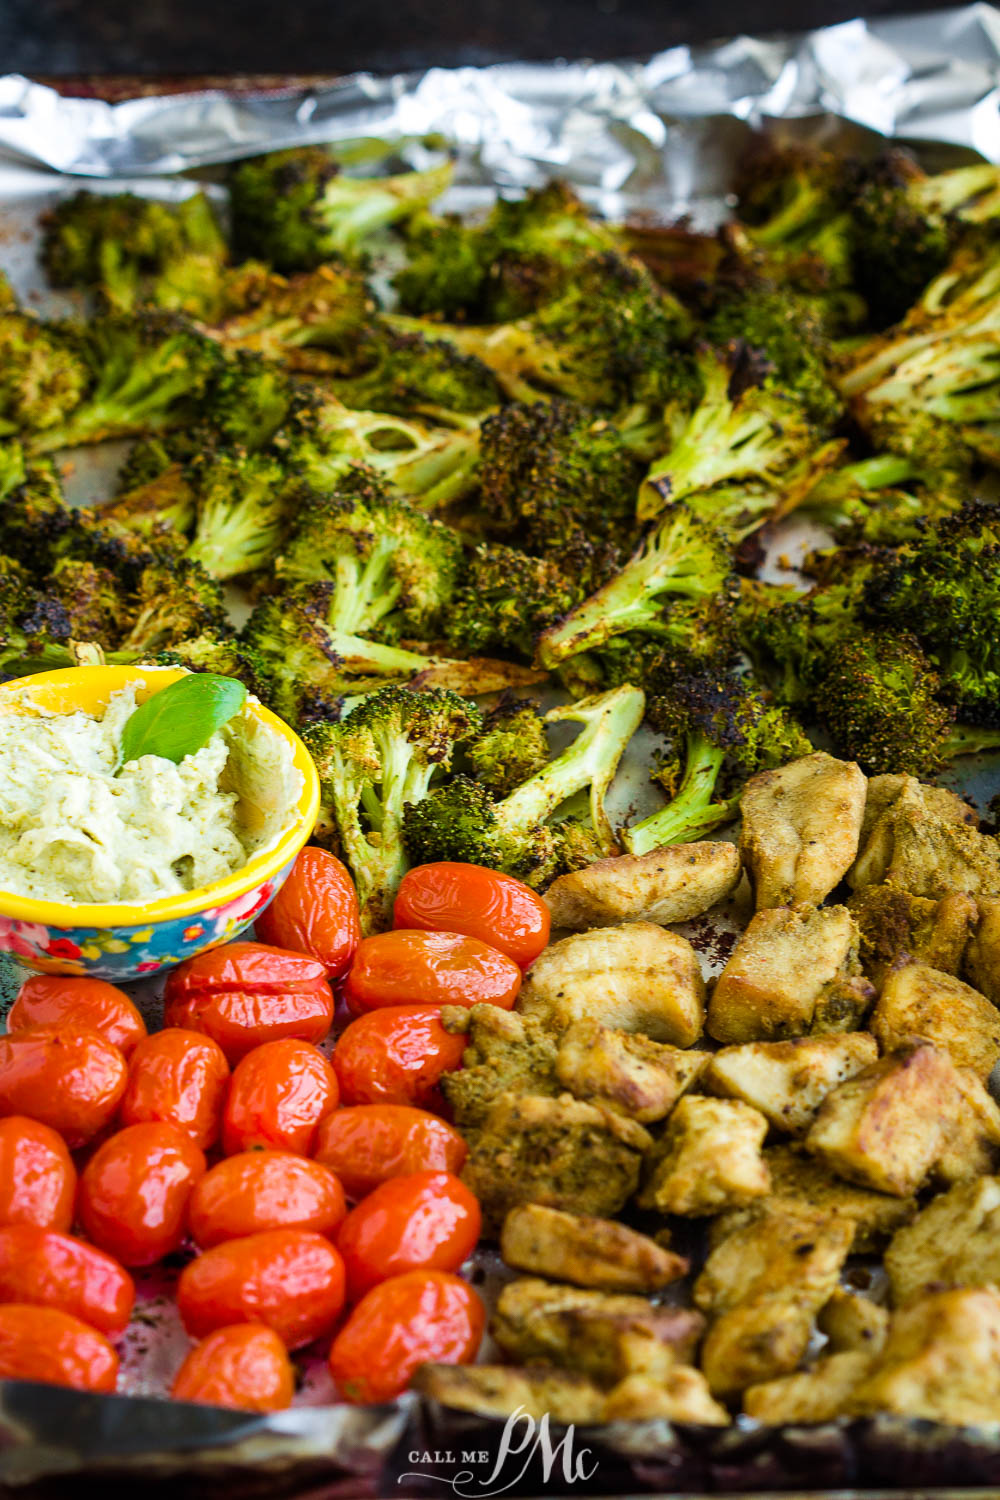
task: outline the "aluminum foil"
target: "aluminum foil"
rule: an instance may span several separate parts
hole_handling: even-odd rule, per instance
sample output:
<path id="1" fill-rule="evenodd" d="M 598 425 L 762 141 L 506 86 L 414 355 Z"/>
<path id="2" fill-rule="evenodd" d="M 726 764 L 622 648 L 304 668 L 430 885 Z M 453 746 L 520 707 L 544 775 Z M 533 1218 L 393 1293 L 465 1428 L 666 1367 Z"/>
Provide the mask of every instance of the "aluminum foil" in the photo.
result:
<path id="1" fill-rule="evenodd" d="M 931 167 L 977 155 L 1000 163 L 1000 10 L 979 4 L 912 17 L 853 21 L 787 39 L 740 37 L 717 45 L 669 50 L 645 62 L 512 64 L 376 78 L 360 74 L 323 87 L 234 96 L 215 90 L 115 103 L 69 98 L 17 75 L 0 78 L 0 261 L 20 294 L 48 312 L 63 311 L 66 302 L 46 290 L 36 260 L 38 212 L 87 178 L 92 186 L 174 198 L 193 189 L 183 174 L 268 149 L 320 141 L 341 142 L 346 161 L 362 159 L 376 141 L 416 167 L 447 149 L 457 163 L 447 207 L 472 211 L 495 196 L 562 176 L 607 216 L 689 217 L 706 228 L 726 214 L 732 167 L 750 130 L 770 127 L 873 151 L 885 136 L 909 143 Z M 664 1422 L 623 1423 L 573 1434 L 589 1477 L 534 1441 L 493 1480 L 491 1460 L 470 1468 L 466 1453 L 496 1454 L 504 1423 L 448 1411 L 410 1396 L 390 1408 L 336 1408 L 323 1360 L 305 1360 L 296 1408 L 266 1419 L 161 1402 L 185 1342 L 170 1302 L 170 1269 L 142 1280 L 142 1313 L 122 1343 L 124 1395 L 106 1398 L 0 1381 L 0 1492 L 6 1494 L 134 1496 L 138 1490 L 188 1497 L 414 1495 L 697 1493 L 919 1488 L 1000 1487 L 1000 1435 L 992 1429 L 963 1432 L 889 1419 L 795 1429 L 762 1429 L 742 1418 L 729 1430 L 674 1429 Z M 80 503 L 106 495 L 116 459 L 106 448 L 77 453 L 68 489 Z M 718 965 L 725 930 L 712 917 L 687 930 L 709 972 Z M 950 779 L 985 801 L 996 790 L 997 772 L 965 766 Z M 795 522 L 779 535 L 771 555 L 795 555 L 816 539 Z M 473 1274 L 488 1285 L 493 1275 L 487 1251 Z M 641 765 L 627 795 L 641 803 Z M 158 1001 L 153 987 L 143 1001 L 153 1021 Z"/>

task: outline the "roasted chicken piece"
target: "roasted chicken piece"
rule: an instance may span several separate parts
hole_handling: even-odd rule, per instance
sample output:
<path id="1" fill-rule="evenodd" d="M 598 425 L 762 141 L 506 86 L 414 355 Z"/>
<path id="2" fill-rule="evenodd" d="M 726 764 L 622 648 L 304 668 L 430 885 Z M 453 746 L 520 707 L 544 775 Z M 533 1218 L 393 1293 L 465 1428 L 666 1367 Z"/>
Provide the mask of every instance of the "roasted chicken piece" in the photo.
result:
<path id="1" fill-rule="evenodd" d="M 866 975 L 880 990 L 891 969 L 901 961 L 911 959 L 951 974 L 959 973 L 968 941 L 977 917 L 977 905 L 973 898 L 961 892 L 951 893 L 935 901 L 913 895 L 897 886 L 881 884 L 866 886 L 851 896 L 847 904 L 858 925 L 860 936 L 860 959 Z"/>
<path id="2" fill-rule="evenodd" d="M 610 1029 L 591 1019 L 573 1023 L 561 1037 L 556 1062 L 556 1074 L 561 1085 L 578 1098 L 592 1102 L 647 1124 L 667 1117 L 681 1096 L 701 1075 L 711 1056 L 705 1052 L 681 1049 L 640 1035 Z"/>
<path id="3" fill-rule="evenodd" d="M 470 1008 L 442 1007 L 442 1021 L 447 1030 L 469 1036 L 461 1068 L 442 1077 L 442 1089 L 452 1109 L 456 1126 L 467 1136 L 483 1126 L 496 1099 L 506 1091 L 555 1096 L 562 1090 L 555 1073 L 557 1041 L 538 1018 L 506 1011 L 493 1004 L 479 1004 Z"/>
<path id="4" fill-rule="evenodd" d="M 703 1032 L 705 988 L 697 957 L 691 945 L 673 932 L 645 921 L 577 933 L 551 945 L 537 958 L 519 995 L 519 1010 L 526 1016 L 535 1016 L 557 1031 L 589 1018 L 611 1028 L 640 1033 L 652 1039 L 684 1047 L 692 1045 Z"/>
<path id="5" fill-rule="evenodd" d="M 850 1220 L 854 1227 L 853 1253 L 864 1253 L 877 1248 L 901 1225 L 910 1221 L 917 1211 L 916 1198 L 902 1198 L 853 1184 L 833 1175 L 825 1165 L 797 1146 L 777 1145 L 765 1149 L 764 1156 L 772 1181 L 772 1194 L 768 1202 L 783 1203 L 789 1212 L 816 1209 Z M 713 1239 L 725 1231 L 726 1215 L 712 1226 Z"/>
<path id="6" fill-rule="evenodd" d="M 978 915 L 975 929 L 967 946 L 964 957 L 965 977 L 994 1004 L 1000 1004 L 1000 899 L 993 897 L 981 897 L 978 902 Z"/>
<path id="7" fill-rule="evenodd" d="M 882 1351 L 888 1332 L 889 1314 L 887 1309 L 870 1298 L 851 1291 L 842 1286 L 837 1288 L 818 1316 L 817 1327 L 827 1336 L 830 1350 L 834 1352 L 864 1352 L 870 1355 Z"/>
<path id="8" fill-rule="evenodd" d="M 610 1292 L 654 1292 L 686 1274 L 690 1262 L 649 1238 L 613 1220 L 572 1214 L 538 1204 L 527 1204 L 512 1209 L 505 1218 L 500 1241 L 501 1254 L 508 1265 L 522 1271 L 587 1288 Z"/>
<path id="9" fill-rule="evenodd" d="M 487 1232 L 497 1232 L 511 1207 L 533 1202 L 599 1217 L 615 1216 L 637 1189 L 642 1158 L 652 1145 L 650 1135 L 636 1122 L 565 1095 L 555 1098 L 506 1092 L 495 1100 L 481 1128 L 472 1137 L 462 1177 L 480 1201 Z"/>
<path id="10" fill-rule="evenodd" d="M 893 1052 L 911 1037 L 923 1037 L 947 1050 L 956 1066 L 970 1069 L 985 1081 L 1000 1058 L 1000 1011 L 984 996 L 952 975 L 919 963 L 911 963 L 892 971 L 886 979 L 882 993 L 870 1020 L 871 1030 L 883 1052 Z"/>
<path id="11" fill-rule="evenodd" d="M 981 1177 L 956 1186 L 932 1200 L 911 1223 L 898 1230 L 886 1252 L 885 1263 L 894 1302 L 899 1306 L 935 1283 L 967 1286 L 1000 1285 L 1000 1177 Z"/>
<path id="12" fill-rule="evenodd" d="M 687 1365 L 677 1364 L 666 1370 L 661 1377 L 656 1379 L 640 1374 L 629 1375 L 608 1392 L 603 1415 L 605 1422 L 620 1420 L 635 1421 L 662 1419 L 672 1422 L 716 1426 L 729 1425 L 731 1419 L 726 1409 L 713 1399 L 702 1371 Z"/>
<path id="13" fill-rule="evenodd" d="M 582 1425 L 603 1421 L 607 1395 L 584 1375 L 545 1366 L 522 1368 L 494 1365 L 457 1366 L 425 1363 L 416 1372 L 411 1383 L 412 1389 L 445 1406 L 486 1415 L 505 1417 L 520 1409 L 537 1421 L 546 1416 L 555 1423 Z"/>
<path id="14" fill-rule="evenodd" d="M 996 1422 L 1000 1413 L 1000 1293 L 991 1288 L 965 1288 L 932 1292 L 893 1314 L 886 1346 L 869 1373 L 857 1387 L 850 1406 L 860 1415 L 887 1412 L 960 1426 Z"/>
<path id="15" fill-rule="evenodd" d="M 748 1387 L 743 1394 L 743 1409 L 745 1414 L 766 1425 L 815 1424 L 830 1421 L 850 1411 L 855 1387 L 868 1376 L 875 1358 L 874 1353 L 854 1350 L 834 1353 L 820 1359 L 809 1369 Z"/>
<path id="16" fill-rule="evenodd" d="M 968 1069 L 954 1069 L 955 1089 L 950 1099 L 946 1127 L 947 1140 L 941 1155 L 933 1165 L 933 1178 L 938 1183 L 952 1185 L 996 1171 L 1000 1160 L 1000 1110 L 978 1077 Z"/>
<path id="17" fill-rule="evenodd" d="M 819 751 L 780 768 L 758 773 L 744 787 L 740 807 L 742 820 L 739 849 L 754 892 L 757 910 L 801 903 L 820 904 L 841 881 L 857 855 L 866 797 L 866 779 L 856 763 L 840 761 Z"/>
<path id="18" fill-rule="evenodd" d="M 579 930 L 625 922 L 644 921 L 661 924 L 683 922 L 703 913 L 733 894 L 743 874 L 737 847 L 727 842 L 697 842 L 660 848 L 641 856 L 621 856 L 597 861 L 583 869 L 559 876 L 545 892 L 554 927 Z"/>
<path id="19" fill-rule="evenodd" d="M 508 1283 L 501 1292 L 490 1328 L 501 1351 L 516 1362 L 531 1364 L 541 1361 L 583 1373 L 600 1384 L 612 1385 L 634 1372 L 659 1378 L 677 1363 L 689 1362 L 704 1328 L 704 1317 L 693 1309 L 656 1305 L 641 1297 L 608 1294 L 558 1285 L 532 1277 Z"/>
<path id="20" fill-rule="evenodd" d="M 832 1088 L 876 1061 L 879 1052 L 874 1038 L 864 1031 L 836 1035 L 805 1037 L 779 1042 L 755 1042 L 723 1049 L 712 1057 L 701 1082 L 713 1093 L 740 1100 L 760 1111 L 775 1128 L 798 1136 L 806 1133 L 822 1101 Z"/>
<path id="21" fill-rule="evenodd" d="M 861 851 L 847 879 L 855 890 L 887 881 L 914 895 L 937 901 L 956 891 L 978 896 L 1000 896 L 1000 847 L 996 840 L 979 832 L 976 816 L 972 809 L 946 789 L 926 786 L 910 776 L 879 776 L 869 783 L 868 803 L 862 832 Z"/>
<path id="22" fill-rule="evenodd" d="M 799 1036 L 812 1032 L 841 1032 L 856 1029 L 874 998 L 874 989 L 862 976 L 858 954 L 859 930 L 846 907 L 801 905 L 760 911 L 753 917 L 717 981 L 708 1010 L 707 1032 L 719 1042 L 734 1044 Z"/>
<path id="23" fill-rule="evenodd" d="M 707 1216 L 748 1203 L 770 1191 L 770 1177 L 760 1151 L 768 1126 L 763 1114 L 741 1102 L 686 1095 L 675 1108 L 664 1135 L 647 1159 L 644 1183 L 638 1200 L 640 1207 L 683 1216 Z"/>

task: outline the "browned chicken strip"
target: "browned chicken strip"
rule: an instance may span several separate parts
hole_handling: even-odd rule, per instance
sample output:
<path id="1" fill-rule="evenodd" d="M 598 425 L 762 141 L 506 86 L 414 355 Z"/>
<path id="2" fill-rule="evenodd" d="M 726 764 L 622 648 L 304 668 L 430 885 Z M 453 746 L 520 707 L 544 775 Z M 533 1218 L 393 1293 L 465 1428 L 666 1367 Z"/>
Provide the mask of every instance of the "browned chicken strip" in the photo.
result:
<path id="1" fill-rule="evenodd" d="M 520 1409 L 537 1421 L 547 1414 L 550 1421 L 567 1424 L 595 1423 L 604 1420 L 606 1397 L 604 1392 L 584 1375 L 545 1366 L 521 1368 L 499 1365 L 460 1366 L 425 1364 L 418 1369 L 411 1383 L 411 1388 L 445 1406 L 486 1415 L 505 1417 Z"/>
<path id="2" fill-rule="evenodd" d="M 608 1028 L 591 1019 L 573 1023 L 561 1037 L 556 1062 L 556 1073 L 560 1083 L 577 1098 L 592 1102 L 646 1124 L 666 1118 L 679 1099 L 699 1078 L 709 1061 L 710 1053 L 677 1048 L 642 1036 Z"/>
<path id="3" fill-rule="evenodd" d="M 870 812 L 866 811 L 860 854 L 847 879 L 856 890 L 886 881 L 924 899 L 938 900 L 956 891 L 978 896 L 1000 896 L 1000 847 L 996 840 L 979 832 L 975 812 L 946 789 L 927 787 L 910 776 L 875 777 L 869 785 Z"/>
<path id="4" fill-rule="evenodd" d="M 797 903 L 821 903 L 841 881 L 857 855 L 866 797 L 866 779 L 856 763 L 837 760 L 822 751 L 775 770 L 763 771 L 749 780 L 741 797 L 740 852 L 752 886 L 758 910 Z"/>
<path id="5" fill-rule="evenodd" d="M 851 1409 L 862 1414 L 889 1412 L 957 1426 L 1000 1421 L 1000 1294 L 995 1288 L 957 1289 L 932 1292 L 893 1314 L 886 1346 L 868 1376 L 856 1387 Z"/>
<path id="6" fill-rule="evenodd" d="M 736 845 L 724 842 L 697 842 L 660 848 L 641 856 L 622 856 L 597 861 L 585 868 L 556 878 L 545 894 L 555 928 L 585 929 L 623 922 L 644 921 L 661 924 L 683 922 L 705 912 L 734 893 L 743 873 Z"/>
<path id="7" fill-rule="evenodd" d="M 703 1085 L 714 1093 L 740 1100 L 760 1111 L 775 1128 L 798 1136 L 806 1133 L 823 1099 L 834 1087 L 876 1061 L 879 1052 L 874 1037 L 863 1031 L 843 1034 L 800 1038 L 779 1042 L 758 1042 L 723 1049 L 713 1056 L 703 1077 Z"/>
<path id="8" fill-rule="evenodd" d="M 1000 1058 L 1000 1011 L 980 993 L 953 976 L 919 963 L 911 963 L 890 972 L 870 1021 L 871 1030 L 883 1052 L 895 1051 L 910 1037 L 924 1037 L 947 1050 L 956 1066 L 970 1069 L 985 1081 Z"/>
<path id="9" fill-rule="evenodd" d="M 653 1240 L 615 1221 L 570 1213 L 537 1204 L 527 1204 L 510 1210 L 504 1221 L 500 1243 L 502 1258 L 512 1268 L 591 1289 L 620 1292 L 654 1292 L 686 1274 L 689 1262 Z"/>

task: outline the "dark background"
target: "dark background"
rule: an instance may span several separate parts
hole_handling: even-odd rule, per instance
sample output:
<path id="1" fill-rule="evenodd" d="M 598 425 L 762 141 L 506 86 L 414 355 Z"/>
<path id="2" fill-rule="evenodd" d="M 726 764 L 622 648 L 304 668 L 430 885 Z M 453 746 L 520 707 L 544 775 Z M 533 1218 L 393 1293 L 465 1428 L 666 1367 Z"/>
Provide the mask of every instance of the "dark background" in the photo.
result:
<path id="1" fill-rule="evenodd" d="M 941 8 L 939 0 L 721 0 L 0 0 L 0 72 L 21 71 L 34 75 L 288 73 L 329 74 L 364 68 L 380 71 L 434 64 L 482 63 L 510 58 L 605 57 L 646 54 L 671 45 L 726 36 L 741 31 L 800 30 L 847 19 L 861 11 L 870 16 Z"/>

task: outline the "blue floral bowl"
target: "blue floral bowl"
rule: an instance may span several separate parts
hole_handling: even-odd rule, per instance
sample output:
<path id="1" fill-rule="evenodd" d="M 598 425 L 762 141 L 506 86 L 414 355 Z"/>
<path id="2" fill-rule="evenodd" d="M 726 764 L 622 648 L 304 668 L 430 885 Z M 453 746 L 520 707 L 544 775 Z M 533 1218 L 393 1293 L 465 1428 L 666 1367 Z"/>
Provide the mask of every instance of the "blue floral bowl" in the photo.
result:
<path id="1" fill-rule="evenodd" d="M 248 927 L 281 888 L 298 853 L 313 831 L 319 804 L 319 782 L 310 754 L 298 736 L 280 719 L 251 697 L 241 711 L 287 741 L 303 785 L 279 837 L 238 871 L 211 886 L 145 903 L 110 905 L 72 904 L 31 898 L 0 891 L 0 952 L 9 952 L 23 965 L 40 971 L 90 976 L 118 983 L 145 977 L 228 941 Z M 81 666 L 0 684 L 0 712 L 100 712 L 114 693 L 134 685 L 139 703 L 186 673 L 184 669 L 104 666 Z"/>

